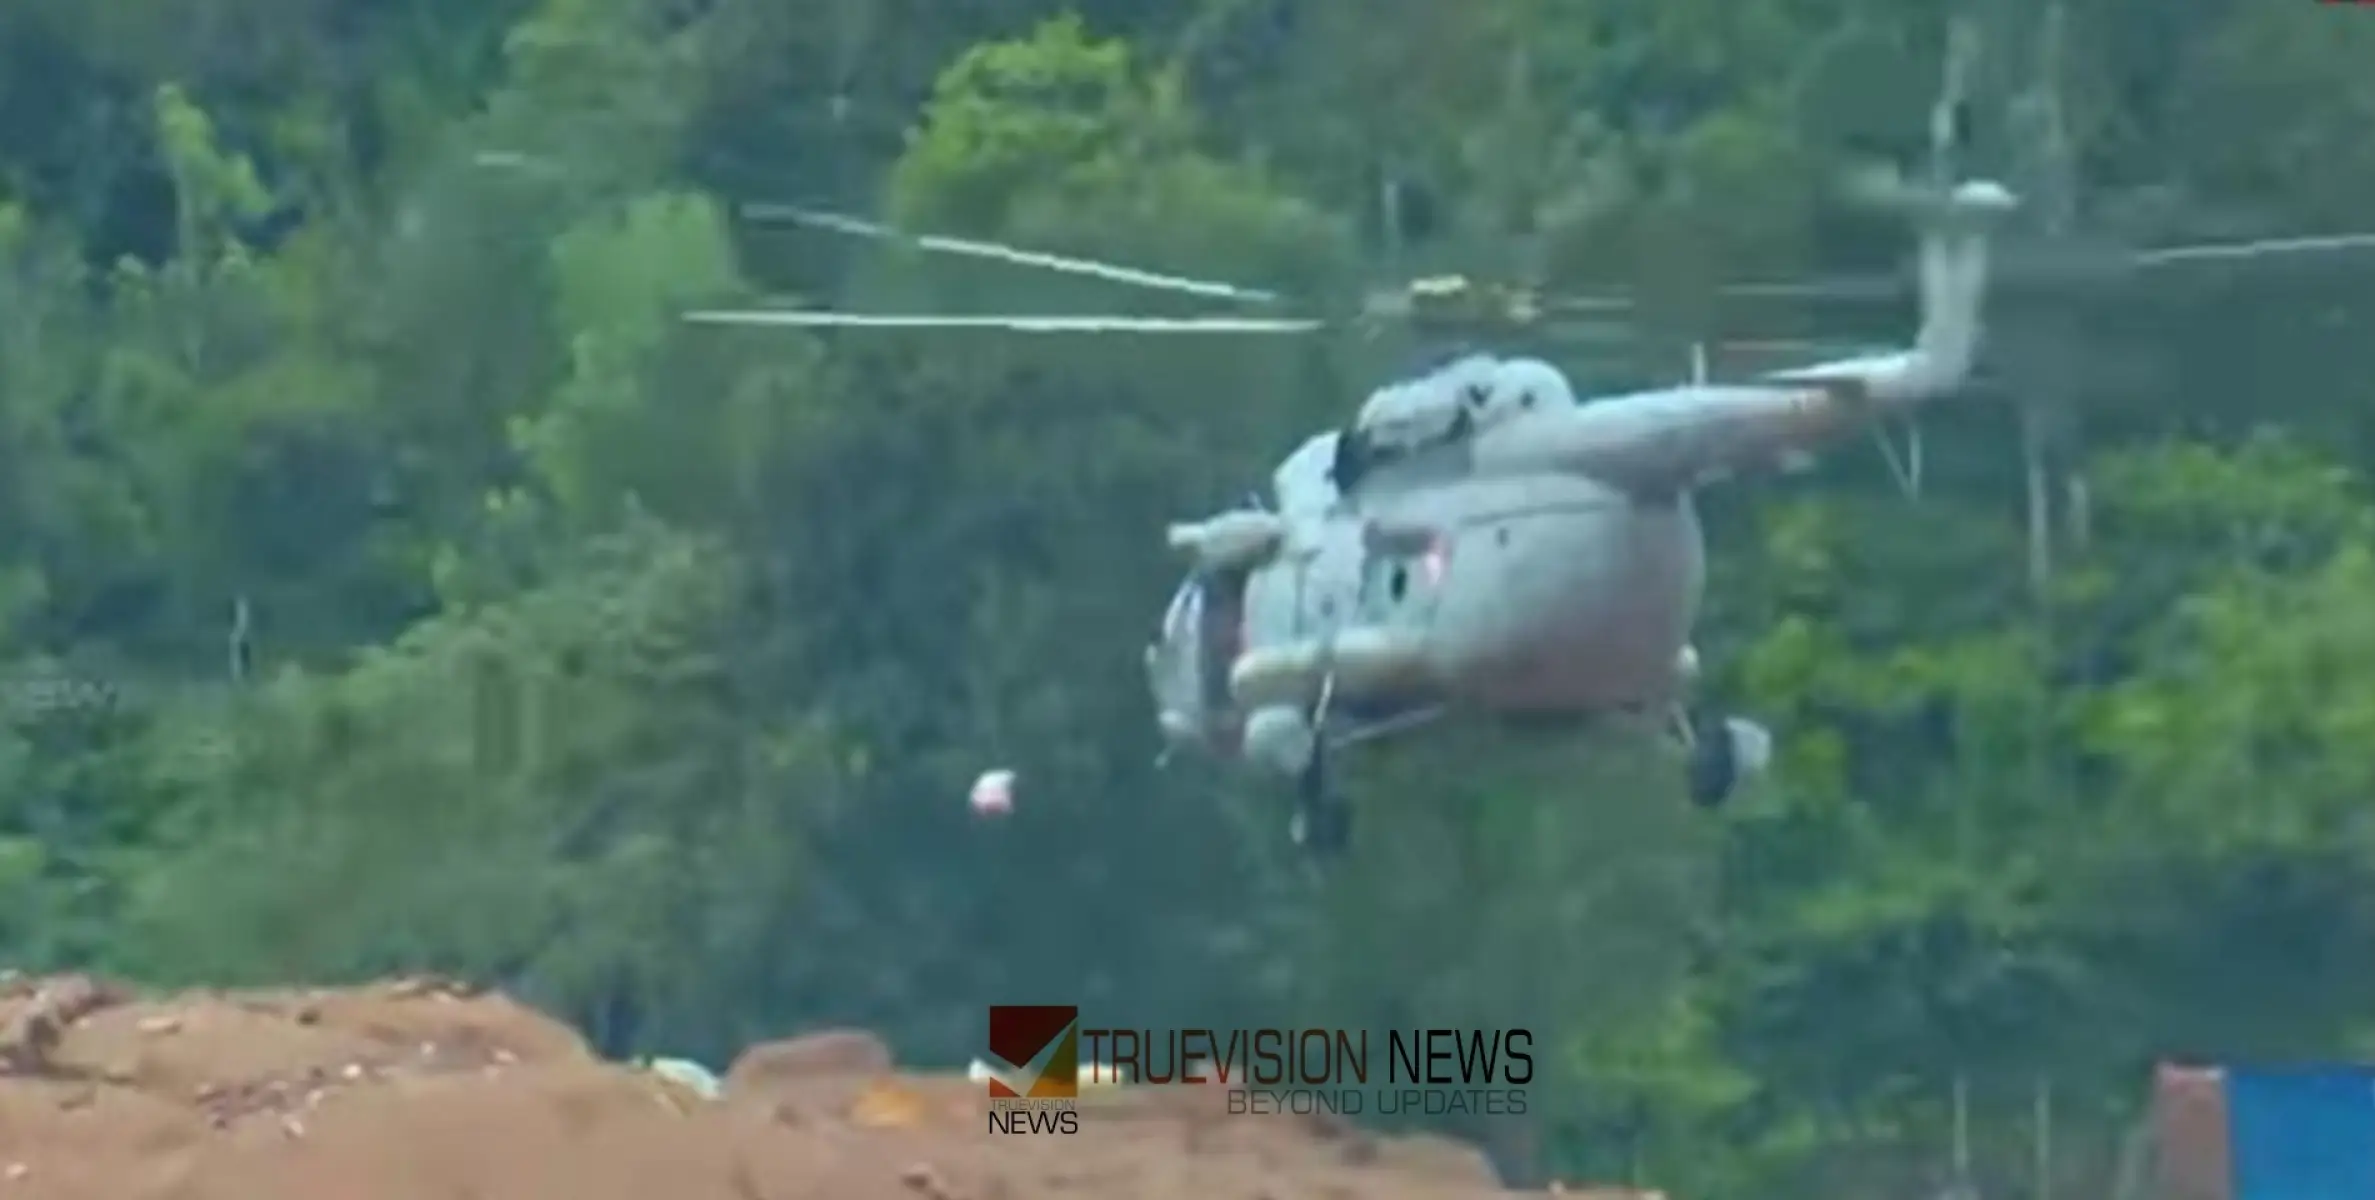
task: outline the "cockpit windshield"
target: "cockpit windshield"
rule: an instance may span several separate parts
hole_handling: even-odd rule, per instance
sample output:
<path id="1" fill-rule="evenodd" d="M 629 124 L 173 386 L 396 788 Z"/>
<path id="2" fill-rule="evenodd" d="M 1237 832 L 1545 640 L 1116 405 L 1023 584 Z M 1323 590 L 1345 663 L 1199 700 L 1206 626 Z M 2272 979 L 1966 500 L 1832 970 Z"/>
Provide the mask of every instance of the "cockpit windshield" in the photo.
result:
<path id="1" fill-rule="evenodd" d="M 1339 491 L 1331 476 L 1338 452 L 1339 434 L 1331 432 L 1311 437 L 1279 466 L 1273 474 L 1273 485 L 1280 511 L 1289 514 L 1315 514 L 1329 509 L 1339 500 Z"/>
<path id="2" fill-rule="evenodd" d="M 1198 580 L 1192 577 L 1184 580 L 1175 593 L 1162 621 L 1160 632 L 1161 640 L 1167 644 L 1176 644 L 1195 633 L 1201 616 L 1203 600 L 1203 590 Z"/>
<path id="3" fill-rule="evenodd" d="M 1244 572 L 1189 576 L 1177 589 L 1162 619 L 1158 640 L 1149 650 L 1146 662 L 1163 722 L 1179 736 L 1202 740 L 1230 721 L 1229 671 L 1244 643 Z"/>
<path id="4" fill-rule="evenodd" d="M 1469 354 L 1435 367 L 1411 379 L 1378 389 L 1364 402 L 1353 427 L 1372 450 L 1408 450 L 1457 436 L 1491 388 L 1499 362 L 1487 355 Z"/>

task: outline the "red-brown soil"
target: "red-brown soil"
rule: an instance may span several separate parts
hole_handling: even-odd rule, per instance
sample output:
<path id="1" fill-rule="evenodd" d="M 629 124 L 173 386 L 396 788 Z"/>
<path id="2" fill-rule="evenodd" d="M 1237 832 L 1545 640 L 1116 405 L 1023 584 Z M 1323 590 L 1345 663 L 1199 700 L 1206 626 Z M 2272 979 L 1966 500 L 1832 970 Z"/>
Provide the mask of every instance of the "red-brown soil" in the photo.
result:
<path id="1" fill-rule="evenodd" d="M 1321 1120 L 1225 1114 L 1216 1088 L 1119 1089 L 1083 1097 L 1078 1135 L 992 1136 L 982 1086 L 960 1076 L 897 1072 L 881 1042 L 861 1032 L 829 1031 L 753 1048 L 733 1065 L 716 1100 L 656 1074 L 599 1060 L 568 1027 L 501 997 L 426 978 L 344 990 L 136 996 L 84 978 L 0 979 L 0 1200 L 1049 1200 L 1164 1200 L 1199 1196 L 1267 1200 L 1468 1200 L 1503 1196 L 1480 1154 L 1445 1140 L 1375 1138 Z"/>

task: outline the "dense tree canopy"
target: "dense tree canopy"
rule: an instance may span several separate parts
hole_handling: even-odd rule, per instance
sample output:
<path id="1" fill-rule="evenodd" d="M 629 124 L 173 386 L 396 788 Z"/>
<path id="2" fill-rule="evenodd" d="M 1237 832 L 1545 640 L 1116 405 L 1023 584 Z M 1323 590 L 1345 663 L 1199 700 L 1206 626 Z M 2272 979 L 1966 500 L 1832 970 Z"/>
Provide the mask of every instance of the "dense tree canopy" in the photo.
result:
<path id="1" fill-rule="evenodd" d="M 2032 1091 L 2058 1097 L 2063 1171 L 2098 1184 L 2156 1055 L 2344 1055 L 2375 1039 L 2375 613 L 2375 362 L 2367 291 L 2331 269 L 2173 271 L 2127 287 L 2006 297 L 1986 389 L 1937 421 L 1918 499 L 1854 446 L 1805 477 L 1709 494 L 1717 570 L 1702 645 L 1717 689 L 1783 730 L 1775 781 L 1721 821 L 1685 812 L 1618 747 L 1470 730 L 1374 759 L 1359 858 L 1318 882 L 1281 853 L 1277 800 L 1192 770 L 1154 771 L 1136 652 L 1173 578 L 1157 530 L 1243 493 L 1300 434 L 1341 416 L 1388 364 L 1373 343 L 794 334 L 687 326 L 684 309 L 780 293 L 949 309 L 1098 309 L 1145 298 L 986 265 L 926 263 L 734 219 L 744 201 L 813 199 L 933 229 L 1327 296 L 1432 264 L 1648 290 L 1655 348 L 1706 335 L 1708 281 L 1886 264 L 1903 232 L 1841 206 L 1831 182 L 1856 163 L 1920 155 L 1953 18 L 1978 31 L 1973 156 L 2032 193 L 2031 264 L 2067 246 L 2338 229 L 2375 209 L 2375 17 L 2332 6 L 2117 0 L 1530 0 L 1519 2 L 1012 0 L 479 0 L 28 0 L 0 10 L 0 960 L 210 982 L 440 967 L 492 979 L 581 1020 L 608 1049 L 711 1053 L 796 1025 L 864 1021 L 926 1060 L 974 1053 L 984 1003 L 1047 988 L 1151 1026 L 1289 1010 L 1385 1024 L 1526 1022 L 1550 1039 L 1542 1151 L 1561 1174 L 1649 1179 L 1689 1196 L 1816 1195 L 1934 1169 L 1962 1080 L 1980 1168 L 2017 1180 Z M 1025 768 L 1021 812 L 984 828 L 955 799 L 991 763 Z M 1664 353 L 1560 349 L 1578 377 L 1613 384 L 1682 372 Z M 1859 339 L 1903 323 L 1893 309 L 1850 319 Z M 2022 425 L 2046 444 L 2031 504 Z"/>

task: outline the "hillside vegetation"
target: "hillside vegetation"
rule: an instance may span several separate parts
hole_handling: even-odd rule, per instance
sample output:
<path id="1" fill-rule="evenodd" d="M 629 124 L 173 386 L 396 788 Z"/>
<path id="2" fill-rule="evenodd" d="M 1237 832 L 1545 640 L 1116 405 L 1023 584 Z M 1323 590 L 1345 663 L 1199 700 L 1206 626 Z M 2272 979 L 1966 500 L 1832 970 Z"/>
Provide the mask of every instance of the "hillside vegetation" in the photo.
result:
<path id="1" fill-rule="evenodd" d="M 1161 528 L 1236 499 L 1307 432 L 1342 418 L 1392 363 L 1362 341 L 797 334 L 686 326 L 683 309 L 794 294 L 908 308 L 1184 311 L 1171 301 L 979 264 L 927 264 L 732 218 L 742 201 L 815 200 L 928 228 L 1322 296 L 1445 265 L 1651 289 L 1660 329 L 1694 331 L 1705 281 L 1887 266 L 1904 229 L 1842 208 L 1828 183 L 1856 163 L 1924 154 L 1949 6 L 1886 0 L 1082 0 L 1069 15 L 1037 0 L 19 0 L 0 10 L 0 895 L 0 960 L 173 984 L 348 980 L 432 968 L 489 982 L 569 1017 L 606 1052 L 704 1055 L 822 1023 L 879 1028 L 911 1062 L 977 1054 L 985 1002 L 1074 1001 L 1133 1024 L 1529 1022 L 1543 1040 L 1544 1151 L 1567 1177 L 1644 1178 L 1686 1196 L 1812 1197 L 1938 1165 L 1962 1079 L 1980 1168 L 2023 1179 L 2032 1096 L 2050 1082 L 2068 1171 L 2097 1179 L 2156 1056 L 2346 1056 L 2375 1035 L 2375 572 L 2375 342 L 2365 265 L 2192 267 L 2104 292 L 2006 297 L 1991 354 L 2000 383 L 1931 424 L 1917 500 L 1856 444 L 1795 479 L 1741 481 L 1706 497 L 1717 565 L 1701 648 L 1714 690 L 1782 731 L 1776 778 L 1722 821 L 1683 818 L 1619 756 L 1572 744 L 1403 746 L 1369 770 L 1361 848 L 1343 873 L 1316 881 L 1284 852 L 1282 802 L 1186 767 L 1158 773 L 1137 656 L 1176 577 Z M 1966 10 L 1982 32 L 1971 165 L 2053 199 L 2041 80 L 2058 76 L 2076 227 L 2111 244 L 2338 230 L 2375 217 L 2375 14 L 2305 3 L 1988 0 Z M 1686 357 L 1559 349 L 1578 378 L 1678 379 Z M 1901 337 L 1903 309 L 1773 316 L 1795 334 Z M 984 826 L 961 797 L 990 765 L 1022 770 L 1018 815 Z M 2050 449 L 2034 531 L 2020 414 Z M 1402 182 L 1402 229 L 1378 228 L 1384 179 Z"/>

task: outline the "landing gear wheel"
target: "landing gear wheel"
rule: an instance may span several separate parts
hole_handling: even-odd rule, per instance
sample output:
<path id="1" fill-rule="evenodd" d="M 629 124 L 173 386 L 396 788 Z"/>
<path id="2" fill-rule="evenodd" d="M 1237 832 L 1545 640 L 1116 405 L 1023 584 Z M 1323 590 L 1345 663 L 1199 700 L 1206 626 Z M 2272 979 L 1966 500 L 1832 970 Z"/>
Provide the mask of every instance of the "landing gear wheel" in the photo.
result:
<path id="1" fill-rule="evenodd" d="M 1306 802 L 1299 807 L 1290 823 L 1290 833 L 1300 849 L 1316 858 L 1327 859 L 1340 855 L 1349 844 L 1351 818 L 1350 806 L 1337 799 L 1324 799 L 1314 802 Z"/>
<path id="2" fill-rule="evenodd" d="M 1336 857 L 1350 843 L 1351 807 L 1329 791 L 1324 754 L 1315 750 L 1313 759 L 1298 781 L 1296 808 L 1290 822 L 1290 835 L 1299 848 L 1315 858 L 1324 859 Z"/>
<path id="3" fill-rule="evenodd" d="M 1691 720 L 1692 741 L 1687 768 L 1689 793 L 1693 803 L 1703 808 L 1716 808 L 1729 798 L 1740 781 L 1741 774 L 1736 745 L 1726 722 L 1717 717 L 1702 715 Z"/>

